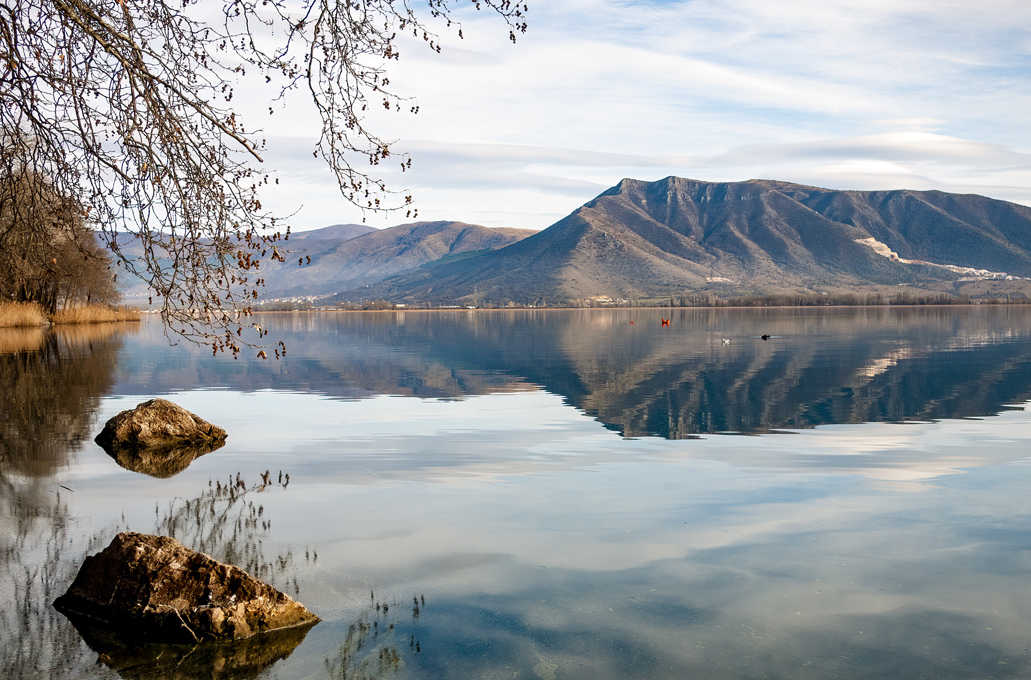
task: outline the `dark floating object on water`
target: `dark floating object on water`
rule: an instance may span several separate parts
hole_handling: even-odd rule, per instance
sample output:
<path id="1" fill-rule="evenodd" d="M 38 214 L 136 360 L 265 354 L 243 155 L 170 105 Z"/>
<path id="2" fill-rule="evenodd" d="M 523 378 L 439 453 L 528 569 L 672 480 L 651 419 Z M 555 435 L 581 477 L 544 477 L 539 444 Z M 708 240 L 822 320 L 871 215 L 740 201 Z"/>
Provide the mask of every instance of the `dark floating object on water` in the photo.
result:
<path id="1" fill-rule="evenodd" d="M 54 606 L 71 620 L 81 632 L 85 629 L 134 641 L 186 644 L 223 640 L 237 640 L 280 629 L 314 625 L 320 619 L 287 595 L 234 566 L 218 562 L 209 556 L 189 549 L 171 537 L 122 532 L 103 551 L 85 559 L 69 589 L 54 602 Z"/>
<path id="2" fill-rule="evenodd" d="M 154 399 L 140 404 L 136 408 L 124 411 L 109 420 L 95 440 L 119 465 L 129 470 L 157 477 L 170 477 L 182 471 L 198 457 L 224 446 L 227 435 L 225 431 L 168 400 Z"/>
<path id="3" fill-rule="evenodd" d="M 765 334 L 761 336 L 761 339 L 765 341 L 769 339 L 771 336 L 767 334 Z"/>

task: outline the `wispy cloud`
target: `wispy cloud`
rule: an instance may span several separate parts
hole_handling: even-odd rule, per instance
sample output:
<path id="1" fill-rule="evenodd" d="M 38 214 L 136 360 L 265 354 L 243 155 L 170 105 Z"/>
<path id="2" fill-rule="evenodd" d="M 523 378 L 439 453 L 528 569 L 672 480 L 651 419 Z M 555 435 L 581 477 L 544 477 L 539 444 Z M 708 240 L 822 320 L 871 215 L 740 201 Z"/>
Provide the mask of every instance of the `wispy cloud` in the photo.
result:
<path id="1" fill-rule="evenodd" d="M 490 226 L 545 227 L 625 176 L 654 179 L 673 174 L 716 181 L 767 177 L 840 188 L 928 188 L 976 192 L 1031 204 L 1031 62 L 1031 5 L 1021 0 L 989 0 L 975 4 L 960 0 L 872 0 L 860 3 L 837 0 L 789 0 L 772 4 L 762 0 L 551 0 L 531 5 L 529 33 L 511 46 L 506 31 L 488 12 L 460 11 L 465 41 L 443 31 L 444 53 L 431 55 L 421 41 L 402 44 L 402 59 L 391 67 L 394 86 L 420 103 L 418 116 L 373 113 L 368 122 L 415 160 L 411 173 L 385 172 L 390 185 L 413 190 L 423 217 L 482 221 Z M 314 131 L 310 115 L 292 112 L 271 117 L 270 156 L 284 171 L 273 204 L 281 210 L 305 203 L 296 220 L 305 228 L 322 227 L 331 212 L 334 221 L 360 221 L 360 213 L 334 197 L 332 177 L 311 154 Z"/>

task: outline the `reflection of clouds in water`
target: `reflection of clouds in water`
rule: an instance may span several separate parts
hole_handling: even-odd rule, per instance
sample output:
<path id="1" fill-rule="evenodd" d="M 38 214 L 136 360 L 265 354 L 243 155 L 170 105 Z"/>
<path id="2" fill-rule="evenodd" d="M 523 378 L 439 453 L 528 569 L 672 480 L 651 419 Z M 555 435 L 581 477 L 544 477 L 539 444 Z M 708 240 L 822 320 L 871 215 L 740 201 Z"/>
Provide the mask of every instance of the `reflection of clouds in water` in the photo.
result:
<path id="1" fill-rule="evenodd" d="M 705 549 L 734 543 L 748 536 L 774 534 L 812 524 L 814 517 L 865 516 L 872 507 L 906 498 L 863 480 L 867 471 L 855 459 L 863 456 L 851 452 L 849 469 L 820 464 L 837 456 L 835 445 L 849 446 L 849 438 L 822 438 L 808 458 L 798 453 L 818 434 L 814 432 L 776 437 L 737 439 L 715 438 L 691 444 L 700 458 L 689 458 L 690 450 L 670 451 L 670 443 L 656 442 L 642 455 L 641 442 L 627 444 L 612 437 L 594 449 L 598 456 L 564 458 L 553 449 L 551 457 L 530 461 L 498 455 L 494 460 L 474 459 L 470 468 L 494 466 L 494 475 L 471 476 L 459 454 L 421 468 L 408 460 L 393 460 L 398 470 L 383 463 L 382 475 L 367 474 L 351 481 L 352 468 L 325 463 L 302 479 L 307 493 L 291 503 L 309 506 L 299 516 L 318 516 L 324 507 L 355 521 L 331 533 L 358 543 L 374 562 L 369 568 L 390 568 L 393 561 L 410 562 L 415 555 L 402 556 L 415 545 L 425 546 L 431 556 L 463 553 L 473 544 L 483 554 L 505 554 L 515 542 L 527 544 L 519 551 L 542 563 L 592 568 L 599 563 L 623 569 L 651 560 L 681 555 L 689 548 Z M 317 531 L 325 537 L 325 527 L 306 527 L 301 520 L 289 527 L 301 536 Z M 934 473 L 934 462 L 924 467 L 915 452 L 908 462 L 918 472 Z M 910 426 L 915 429 L 975 426 L 976 422 Z M 473 538 L 468 531 L 480 525 L 492 528 Z M 450 483 L 425 487 L 428 468 L 434 481 Z M 708 446 L 716 442 L 733 463 Z M 908 426 L 885 426 L 887 430 L 906 431 Z M 924 455 L 934 456 L 933 447 L 924 447 Z M 367 488 L 353 486 L 354 482 L 375 484 Z M 1000 459 L 976 461 L 1001 465 Z"/>
<path id="2" fill-rule="evenodd" d="M 722 670 L 734 678 L 762 671 L 773 676 L 815 661 L 817 678 L 832 670 L 853 677 L 875 677 L 894 671 L 901 677 L 977 677 L 1002 662 L 1015 677 L 1029 670 L 1023 650 L 1031 627 L 1031 602 L 1023 585 L 1026 568 L 1024 525 L 1028 512 L 1025 466 L 980 469 L 955 479 L 971 486 L 943 486 L 924 494 L 893 494 L 815 474 L 791 479 L 781 474 L 737 473 L 712 463 L 675 470 L 661 463 L 635 476 L 619 465 L 549 476 L 542 493 L 526 495 L 519 486 L 450 493 L 437 486 L 429 499 L 409 487 L 366 492 L 357 504 L 372 506 L 365 516 L 346 503 L 341 512 L 357 520 L 349 536 L 324 549 L 328 564 L 347 563 L 346 573 L 376 574 L 381 587 L 413 583 L 434 594 L 433 626 L 455 646 L 489 646 L 494 662 L 521 662 L 541 654 L 568 669 L 592 670 L 600 677 L 667 677 L 692 670 L 704 674 Z M 456 676 L 477 670 L 478 659 L 459 656 L 442 661 Z M 318 575 L 325 584 L 346 582 L 347 575 L 331 568 Z M 420 519 L 408 534 L 386 532 L 410 522 L 415 509 Z M 363 528 L 362 518 L 375 514 L 377 528 Z M 574 491 L 584 505 L 559 500 Z M 424 633 L 429 650 L 435 634 Z M 629 657 L 645 665 L 627 667 Z M 593 485 L 594 494 L 574 486 Z"/>
<path id="3" fill-rule="evenodd" d="M 690 443 L 653 438 L 626 441 L 552 395 L 542 391 L 476 396 L 457 401 L 420 400 L 382 397 L 346 403 L 309 394 L 262 392 L 195 391 L 172 394 L 171 399 L 222 424 L 232 433 L 225 448 L 216 455 L 236 471 L 242 458 L 261 457 L 317 477 L 319 482 L 374 483 L 387 479 L 455 483 L 463 480 L 545 472 L 593 466 L 606 462 L 646 459 L 677 460 L 687 457 L 720 460 L 742 468 L 856 475 L 905 488 L 906 484 L 928 481 L 975 466 L 1000 464 L 1026 458 L 1025 437 L 1031 414 L 1018 410 L 983 419 L 901 424 L 829 425 L 810 430 L 757 437 L 710 436 Z"/>
<path id="4" fill-rule="evenodd" d="M 781 469 L 795 473 L 803 471 L 852 474 L 888 483 L 895 490 L 916 490 L 923 487 L 915 483 L 932 481 L 947 475 L 961 474 L 971 467 L 999 465 L 1026 459 L 1029 454 L 1026 437 L 1031 421 L 1031 414 L 1022 410 L 1013 410 L 983 419 L 906 423 L 874 423 L 862 425 L 829 425 L 794 435 L 763 437 L 757 446 L 737 447 L 722 438 L 709 437 L 706 454 L 740 466 Z"/>
<path id="5" fill-rule="evenodd" d="M 170 399 L 230 430 L 227 444 L 169 480 L 153 480 L 123 471 L 91 443 L 77 450 L 74 464 L 45 479 L 75 489 L 63 497 L 71 515 L 101 528 L 124 512 L 126 525 L 148 528 L 173 497 L 192 498 L 212 480 L 279 469 L 291 473 L 290 487 L 260 496 L 271 527 L 263 539 L 269 551 L 317 549 L 318 561 L 299 566 L 300 598 L 326 619 L 278 672 L 284 677 L 312 674 L 292 672 L 332 654 L 369 593 L 425 593 L 431 604 L 418 619 L 425 655 L 405 661 L 411 675 L 470 677 L 517 671 L 526 677 L 754 676 L 939 677 L 1017 676 L 1030 670 L 1022 653 L 1031 625 L 1027 591 L 1027 436 L 1030 414 L 1018 410 L 982 420 L 824 426 L 796 433 L 754 437 L 707 436 L 697 441 L 627 440 L 573 406 L 588 388 L 605 397 L 605 380 L 625 379 L 645 396 L 669 394 L 675 382 L 653 381 L 663 367 L 679 360 L 682 339 L 669 334 L 605 349 L 612 335 L 577 339 L 572 323 L 557 327 L 567 346 L 530 357 L 503 354 L 495 345 L 462 345 L 463 329 L 429 324 L 423 339 L 442 334 L 426 355 L 477 363 L 473 353 L 525 362 L 500 384 L 517 386 L 536 360 L 558 380 L 545 389 L 437 400 L 385 397 L 343 402 L 298 381 L 290 392 L 250 389 L 267 378 L 245 361 L 219 364 L 225 380 L 202 383 L 222 389 L 172 392 Z M 745 373 L 793 342 L 791 356 L 804 358 L 807 343 L 829 346 L 852 337 L 839 373 L 851 377 L 873 357 L 890 357 L 851 332 L 878 318 L 904 322 L 917 347 L 948 341 L 954 319 L 973 319 L 973 312 L 848 316 L 793 319 L 744 312 L 711 317 L 744 333 L 756 318 L 813 332 L 752 347 L 738 340 L 716 364 L 739 357 Z M 908 373 L 916 354 L 899 357 L 873 380 L 916 375 L 948 392 L 954 385 L 930 371 Z M 502 338 L 516 317 L 482 315 L 468 327 Z M 99 400 L 98 421 L 141 400 L 115 396 Z M 899 351 L 891 323 L 873 326 L 889 351 Z M 900 410 L 935 401 L 915 388 Z M 325 367 L 315 363 L 291 375 L 308 380 Z M 403 356 L 404 372 L 421 363 L 414 349 Z M 977 369 L 963 383 L 978 386 L 982 375 Z M 698 338 L 722 332 L 705 325 Z M 285 361 L 275 371 L 297 370 Z M 688 352 L 707 351 L 699 341 Z"/>
<path id="6" fill-rule="evenodd" d="M 599 572 L 512 564 L 501 580 L 456 590 L 451 583 L 431 585 L 433 597 L 417 623 L 426 656 L 408 660 L 414 678 L 431 670 L 444 677 L 490 677 L 504 668 L 508 676 L 536 677 L 534 670 L 550 667 L 561 677 L 587 678 L 762 677 L 1022 677 L 1029 669 L 1021 636 L 1028 632 L 1027 622 L 984 607 L 963 610 L 928 598 L 879 593 L 879 584 L 857 586 L 847 597 L 836 597 L 834 579 L 816 580 L 801 588 L 767 568 L 668 560 L 637 569 Z"/>
<path id="7" fill-rule="evenodd" d="M 448 635 L 488 643 L 498 656 L 546 657 L 561 668 L 587 668 L 618 678 L 629 651 L 640 653 L 646 667 L 713 672 L 720 667 L 784 671 L 814 660 L 842 673 L 848 667 L 887 672 L 903 663 L 922 670 L 951 668 L 957 678 L 979 669 L 978 655 L 1023 669 L 1018 638 L 1030 628 L 1027 603 L 1010 595 L 1021 588 L 1014 541 L 976 539 L 963 533 L 992 523 L 1019 530 L 1026 467 L 1006 464 L 1025 455 L 1017 446 L 1028 415 L 1016 411 L 988 421 L 877 426 L 869 436 L 852 425 L 764 438 L 711 438 L 687 445 L 659 440 L 625 442 L 613 436 L 593 440 L 596 457 L 562 459 L 559 445 L 543 460 L 471 481 L 459 460 L 434 472 L 452 484 L 419 485 L 416 471 L 370 487 L 308 484 L 301 516 L 313 517 L 328 509 L 350 521 L 323 537 L 324 564 L 347 564 L 346 570 L 318 574 L 323 587 L 343 593 L 354 574 L 374 574 L 380 583 L 403 583 L 450 593 L 456 619 L 447 621 Z M 952 450 L 963 446 L 972 464 L 965 475 L 941 478 L 923 494 L 899 494 L 876 483 L 883 469 L 913 470 L 907 478 L 936 476 Z M 1007 450 L 977 459 L 968 446 L 991 431 Z M 992 485 L 992 505 L 978 493 L 963 493 L 963 484 Z M 672 611 L 700 612 L 698 620 L 679 620 Z M 470 658 L 448 660 L 469 672 Z M 539 639 L 551 640 L 544 650 L 527 646 Z M 894 450 L 904 451 L 897 462 L 882 459 Z M 305 536 L 305 526 L 292 523 L 287 530 Z M 582 439 L 570 438 L 577 452 L 588 448 Z M 977 522 L 970 522 L 968 503 L 977 508 Z M 864 456 L 883 457 L 866 469 Z"/>

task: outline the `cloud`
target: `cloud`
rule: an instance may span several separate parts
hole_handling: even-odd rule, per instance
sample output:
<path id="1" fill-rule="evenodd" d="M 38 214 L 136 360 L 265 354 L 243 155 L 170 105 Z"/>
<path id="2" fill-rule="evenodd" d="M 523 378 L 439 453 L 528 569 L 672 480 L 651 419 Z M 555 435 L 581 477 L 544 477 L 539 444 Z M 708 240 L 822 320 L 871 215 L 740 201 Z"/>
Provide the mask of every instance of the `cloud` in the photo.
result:
<path id="1" fill-rule="evenodd" d="M 918 161 L 952 164 L 976 165 L 986 169 L 1001 167 L 1031 167 L 1031 153 L 1013 151 L 1002 145 L 978 142 L 932 133 L 907 131 L 887 133 L 844 139 L 821 140 L 802 143 L 750 145 L 731 150 L 711 160 L 715 165 L 744 165 L 756 163 L 787 162 L 803 158 L 826 159 L 852 159 L 913 162 Z"/>
<path id="2" fill-rule="evenodd" d="M 972 191 L 1031 204 L 1031 126 L 1024 125 L 1031 102 L 1031 5 L 1021 0 L 991 0 L 975 5 L 959 0 L 872 0 L 862 3 L 839 0 L 790 0 L 772 5 L 762 0 L 695 0 L 691 2 L 620 0 L 556 0 L 531 6 L 529 32 L 514 45 L 507 40 L 507 29 L 490 11 L 458 10 L 465 40 L 441 25 L 442 54 L 431 53 L 421 41 L 402 41 L 402 59 L 390 65 L 392 87 L 419 103 L 419 115 L 369 112 L 366 123 L 415 161 L 411 173 L 384 166 L 382 175 L 394 188 L 413 190 L 422 216 L 472 221 L 489 216 L 496 225 L 544 228 L 624 177 L 654 180 L 670 174 L 719 181 L 766 177 L 839 188 L 937 188 L 948 191 Z M 283 170 L 271 206 L 305 206 L 296 219 L 313 229 L 332 212 L 335 221 L 360 221 L 361 213 L 337 199 L 334 179 L 310 153 L 319 126 L 309 111 L 294 102 L 268 119 L 271 164 Z"/>

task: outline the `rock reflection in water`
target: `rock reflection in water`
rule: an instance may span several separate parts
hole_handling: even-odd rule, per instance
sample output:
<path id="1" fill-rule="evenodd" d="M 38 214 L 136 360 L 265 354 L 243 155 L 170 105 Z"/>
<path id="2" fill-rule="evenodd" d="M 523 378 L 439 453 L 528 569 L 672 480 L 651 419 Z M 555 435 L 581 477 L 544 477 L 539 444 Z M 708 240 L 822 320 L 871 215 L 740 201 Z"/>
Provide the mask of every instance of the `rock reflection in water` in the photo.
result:
<path id="1" fill-rule="evenodd" d="M 249 573 L 281 589 L 277 582 L 292 584 L 295 595 L 298 588 L 293 554 L 289 551 L 269 557 L 265 552 L 271 521 L 257 495 L 274 491 L 285 491 L 287 484 L 282 473 L 273 481 L 271 472 L 265 471 L 261 484 L 248 485 L 240 473 L 223 484 L 221 480 L 210 482 L 208 489 L 195 498 L 174 500 L 155 523 L 155 533 L 172 536 L 191 548 L 240 567 Z M 126 678 L 160 677 L 165 678 L 255 678 L 274 663 L 287 657 L 303 640 L 312 626 L 308 625 L 273 632 L 230 643 L 206 643 L 198 645 L 168 645 L 139 643 L 77 623 L 73 620 L 84 642 L 99 655 L 99 661 Z M 307 560 L 314 554 L 313 550 L 307 549 Z"/>
<path id="2" fill-rule="evenodd" d="M 209 443 L 199 444 L 190 444 L 183 446 L 157 446 L 140 449 L 119 447 L 103 449 L 124 469 L 157 478 L 169 478 L 182 472 L 195 460 L 199 457 L 222 448 L 225 444 L 225 439 Z"/>
<path id="3" fill-rule="evenodd" d="M 139 644 L 87 627 L 77 628 L 86 644 L 97 654 L 99 662 L 114 670 L 123 678 L 162 678 L 166 680 L 193 680 L 197 678 L 256 678 L 275 663 L 289 656 L 304 639 L 313 624 L 260 634 L 243 640 L 228 642 L 212 642 L 195 645 L 173 645 Z"/>
<path id="4" fill-rule="evenodd" d="M 0 524 L 0 600 L 6 603 L 0 610 L 0 676 L 6 680 L 46 677 L 50 678 L 77 677 L 100 653 L 102 662 L 125 677 L 253 677 L 286 655 L 303 640 L 308 628 L 284 631 L 281 636 L 257 638 L 248 645 L 198 648 L 138 647 L 86 630 L 81 636 L 71 622 L 52 607 L 53 600 L 71 583 L 84 557 L 105 546 L 118 531 L 140 529 L 123 524 L 113 525 L 87 536 L 78 535 L 61 492 L 43 485 L 38 478 L 16 478 L 0 475 L 3 489 L 0 499 L 3 520 Z M 284 590 L 288 585 L 297 594 L 297 565 L 290 551 L 266 552 L 271 520 L 259 499 L 268 492 L 287 492 L 285 474 L 277 479 L 267 472 L 260 484 L 248 485 L 240 474 L 233 479 L 213 482 L 210 488 L 195 498 L 173 500 L 155 520 L 155 531 L 171 535 L 216 558 L 237 565 Z M 176 668 L 184 669 L 180 675 L 170 675 L 169 659 L 176 659 Z M 317 551 L 307 548 L 304 560 L 317 561 Z"/>

